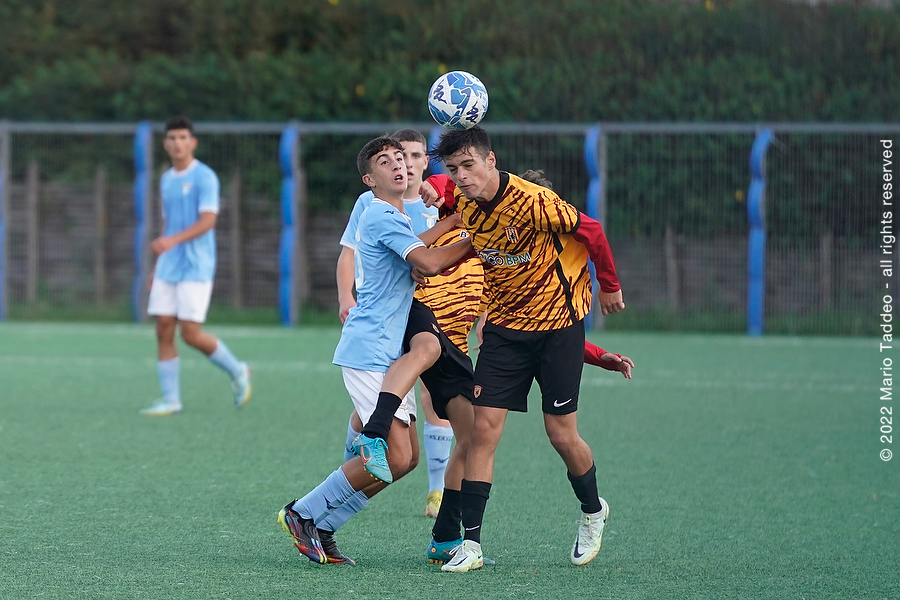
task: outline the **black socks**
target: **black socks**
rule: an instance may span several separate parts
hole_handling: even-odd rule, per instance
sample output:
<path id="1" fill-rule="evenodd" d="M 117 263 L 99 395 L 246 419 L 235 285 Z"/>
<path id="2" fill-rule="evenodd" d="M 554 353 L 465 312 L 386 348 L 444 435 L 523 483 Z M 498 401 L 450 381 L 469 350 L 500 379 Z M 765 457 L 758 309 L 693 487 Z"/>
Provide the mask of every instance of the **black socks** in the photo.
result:
<path id="1" fill-rule="evenodd" d="M 392 393 L 388 392 L 380 392 L 375 409 L 368 421 L 364 426 L 361 433 L 371 438 L 381 438 L 386 440 L 393 420 L 394 414 L 401 404 L 403 399 Z"/>
<path id="2" fill-rule="evenodd" d="M 464 529 L 464 539 L 479 543 L 484 512 L 491 488 L 491 483 L 479 481 L 470 481 L 463 479 L 460 492 L 460 502 L 462 521 Z"/>
<path id="3" fill-rule="evenodd" d="M 585 474 L 576 477 L 567 472 L 567 476 L 572 486 L 574 492 L 576 496 L 581 503 L 583 512 L 591 514 L 596 513 L 603 509 L 599 497 L 596 481 L 596 467 L 592 464 L 591 468 Z"/>

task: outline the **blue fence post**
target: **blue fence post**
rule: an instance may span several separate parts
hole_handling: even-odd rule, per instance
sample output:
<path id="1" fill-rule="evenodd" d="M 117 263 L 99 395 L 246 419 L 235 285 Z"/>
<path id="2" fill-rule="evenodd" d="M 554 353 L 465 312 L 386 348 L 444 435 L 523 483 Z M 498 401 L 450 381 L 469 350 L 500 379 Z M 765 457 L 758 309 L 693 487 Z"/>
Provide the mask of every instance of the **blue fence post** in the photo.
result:
<path id="1" fill-rule="evenodd" d="M 604 135 L 600 126 L 596 125 L 589 128 L 586 133 L 584 144 L 584 157 L 589 178 L 586 200 L 586 215 L 605 225 L 604 187 L 605 183 L 605 153 L 602 147 L 605 142 Z M 596 301 L 591 303 L 592 309 L 585 318 L 585 326 L 587 330 L 603 328 L 603 317 L 601 312 L 597 311 L 595 316 Z M 593 262 L 587 261 L 592 282 L 592 288 L 595 300 L 599 287 Z"/>
<path id="2" fill-rule="evenodd" d="M 146 281 L 149 262 L 147 255 L 149 227 L 148 219 L 152 172 L 152 124 L 146 121 L 139 123 L 135 134 L 134 149 L 135 178 L 134 183 L 134 205 L 136 221 L 133 255 L 136 273 L 131 293 L 133 319 L 137 322 L 143 322 L 146 318 Z"/>
<path id="3" fill-rule="evenodd" d="M 8 274 L 7 251 L 7 232 L 6 225 L 8 217 L 8 184 L 10 160 L 10 132 L 6 121 L 0 121 L 0 320 L 6 320 L 8 316 L 8 295 L 7 278 Z"/>
<path id="4" fill-rule="evenodd" d="M 295 124 L 289 124 L 282 131 L 279 147 L 279 163 L 282 175 L 281 192 L 281 204 L 282 226 L 279 250 L 279 310 L 281 325 L 290 326 L 297 324 L 297 285 L 296 276 L 295 249 L 297 241 L 297 206 L 298 184 L 297 186 L 299 132 Z"/>
<path id="5" fill-rule="evenodd" d="M 748 192 L 747 210 L 750 229 L 748 243 L 748 286 L 747 309 L 747 334 L 753 336 L 762 335 L 764 327 L 765 273 L 766 228 L 765 219 L 765 154 L 774 136 L 772 129 L 764 128 L 758 132 L 751 148 L 749 164 L 750 168 L 751 180 Z"/>

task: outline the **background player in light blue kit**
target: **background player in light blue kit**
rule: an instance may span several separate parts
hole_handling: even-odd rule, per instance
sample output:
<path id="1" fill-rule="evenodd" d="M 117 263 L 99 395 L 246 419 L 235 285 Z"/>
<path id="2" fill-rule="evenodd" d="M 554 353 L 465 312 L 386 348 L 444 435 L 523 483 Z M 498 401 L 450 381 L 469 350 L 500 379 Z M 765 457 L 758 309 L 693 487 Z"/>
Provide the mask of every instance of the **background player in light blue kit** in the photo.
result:
<path id="1" fill-rule="evenodd" d="M 156 317 L 156 330 L 158 345 L 158 374 L 162 396 L 151 406 L 140 411 L 143 415 L 164 416 L 182 412 L 179 384 L 180 361 L 175 340 L 176 326 L 180 325 L 181 336 L 186 343 L 204 353 L 212 363 L 224 370 L 231 378 L 235 406 L 240 407 L 248 401 L 251 393 L 249 368 L 246 363 L 238 361 L 224 343 L 201 329 L 209 307 L 216 264 L 216 246 L 214 229 L 219 209 L 219 180 L 213 170 L 193 157 L 198 142 L 193 133 L 193 125 L 187 117 L 179 116 L 168 120 L 163 146 L 172 161 L 172 168 L 163 174 L 160 184 L 165 231 L 151 243 L 151 250 L 158 256 L 148 303 L 148 314 Z"/>

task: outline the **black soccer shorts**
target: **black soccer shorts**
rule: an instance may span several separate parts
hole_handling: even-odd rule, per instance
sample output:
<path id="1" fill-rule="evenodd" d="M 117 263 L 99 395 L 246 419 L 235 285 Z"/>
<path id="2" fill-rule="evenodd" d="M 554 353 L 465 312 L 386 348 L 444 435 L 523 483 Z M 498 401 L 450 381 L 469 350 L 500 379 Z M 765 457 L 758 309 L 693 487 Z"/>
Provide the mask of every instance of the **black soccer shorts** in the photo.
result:
<path id="1" fill-rule="evenodd" d="M 421 379 L 431 395 L 433 408 L 438 417 L 447 420 L 446 407 L 450 400 L 457 396 L 463 396 L 471 401 L 473 397 L 473 371 L 471 359 L 449 340 L 440 328 L 431 309 L 417 300 L 413 300 L 404 337 L 404 352 L 409 352 L 410 340 L 418 333 L 427 332 L 436 336 L 441 345 L 441 355 L 437 362 L 421 375 Z"/>
<path id="2" fill-rule="evenodd" d="M 573 325 L 557 330 L 532 332 L 514 330 L 488 323 L 484 326 L 483 339 L 474 374 L 475 383 L 473 405 L 503 408 L 513 411 L 527 412 L 527 397 L 533 381 L 537 381 L 542 393 L 542 410 L 544 414 L 565 415 L 577 410 L 584 355 L 585 330 L 583 320 Z"/>

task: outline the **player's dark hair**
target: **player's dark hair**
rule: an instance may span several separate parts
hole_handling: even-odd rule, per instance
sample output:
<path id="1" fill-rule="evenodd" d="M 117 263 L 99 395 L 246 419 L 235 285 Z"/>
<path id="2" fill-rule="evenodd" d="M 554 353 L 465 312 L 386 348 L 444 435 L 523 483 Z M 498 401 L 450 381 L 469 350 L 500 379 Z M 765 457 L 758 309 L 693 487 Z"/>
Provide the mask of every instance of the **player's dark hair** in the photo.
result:
<path id="1" fill-rule="evenodd" d="M 391 134 L 391 137 L 401 142 L 418 142 L 427 148 L 427 144 L 425 136 L 420 131 L 413 129 L 400 129 Z"/>
<path id="2" fill-rule="evenodd" d="M 534 170 L 529 169 L 520 175 L 522 179 L 551 190 L 553 189 L 552 184 L 546 177 L 542 169 Z"/>
<path id="3" fill-rule="evenodd" d="M 193 137 L 193 129 L 194 127 L 192 121 L 187 117 L 183 115 L 179 115 L 171 118 L 165 123 L 165 131 L 187 129 Z"/>
<path id="4" fill-rule="evenodd" d="M 363 176 L 371 172 L 370 162 L 372 158 L 386 149 L 392 149 L 403 150 L 401 142 L 385 134 L 366 143 L 360 151 L 357 158 L 357 165 L 360 175 Z"/>
<path id="5" fill-rule="evenodd" d="M 486 157 L 492 149 L 488 135 L 482 128 L 475 126 L 468 129 L 447 131 L 441 134 L 438 144 L 433 150 L 429 152 L 429 156 L 436 160 L 441 161 L 461 150 L 472 148 L 482 157 Z"/>

